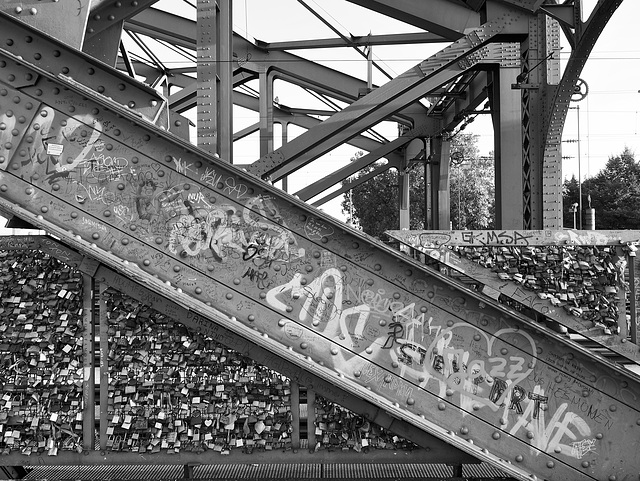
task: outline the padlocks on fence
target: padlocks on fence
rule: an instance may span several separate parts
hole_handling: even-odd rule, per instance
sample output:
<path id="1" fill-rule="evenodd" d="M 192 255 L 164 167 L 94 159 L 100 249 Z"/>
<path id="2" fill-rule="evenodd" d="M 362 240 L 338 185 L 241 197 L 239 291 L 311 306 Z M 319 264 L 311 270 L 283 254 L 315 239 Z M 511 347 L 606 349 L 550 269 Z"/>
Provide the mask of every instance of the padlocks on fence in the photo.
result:
<path id="1" fill-rule="evenodd" d="M 289 379 L 227 348 L 115 290 L 109 289 L 103 293 L 108 335 L 107 365 L 108 377 L 106 448 L 112 451 L 142 453 L 216 452 L 221 454 L 292 449 L 294 430 Z M 82 283 L 79 273 L 45 254 L 29 251 L 0 252 L 0 368 L 0 453 L 44 454 L 54 456 L 65 450 L 82 451 L 83 418 Z M 372 449 L 414 449 L 414 445 L 321 398 L 316 398 L 320 448 L 365 451 Z M 95 419 L 97 449 L 101 446 L 99 419 Z"/>
<path id="2" fill-rule="evenodd" d="M 211 450 L 227 455 L 234 449 L 245 451 L 277 449 L 291 447 L 291 413 L 289 380 L 270 370 L 198 333 L 192 332 L 179 323 L 111 289 L 103 294 L 108 310 L 110 348 L 108 353 L 110 370 L 107 440 L 107 449 L 154 453 L 166 450 L 170 454 L 185 451 L 200 452 Z"/>
<path id="3" fill-rule="evenodd" d="M 417 445 L 346 409 L 319 396 L 315 397 L 315 432 L 317 443 L 315 447 L 316 451 L 323 449 L 331 451 L 341 450 L 346 451 L 367 452 L 380 449 L 409 451 L 419 449 Z"/>
<path id="4" fill-rule="evenodd" d="M 54 455 L 63 450 L 79 450 L 82 445 L 82 347 L 81 343 L 82 321 L 82 282 L 77 272 L 45 254 L 31 251 L 7 251 L 0 254 L 1 301 L 0 306 L 0 330 L 2 337 L 0 344 L 0 454 L 7 454 L 17 451 L 27 455 L 36 453 Z"/>
<path id="5" fill-rule="evenodd" d="M 569 246 L 483 247 L 455 247 L 456 252 L 494 271 L 500 279 L 513 281 L 534 292 L 542 299 L 548 299 L 554 306 L 561 307 L 571 314 L 593 322 L 608 334 L 619 334 L 618 320 L 619 316 L 620 287 L 625 285 L 624 271 L 627 261 L 616 252 L 616 247 L 610 246 Z"/>

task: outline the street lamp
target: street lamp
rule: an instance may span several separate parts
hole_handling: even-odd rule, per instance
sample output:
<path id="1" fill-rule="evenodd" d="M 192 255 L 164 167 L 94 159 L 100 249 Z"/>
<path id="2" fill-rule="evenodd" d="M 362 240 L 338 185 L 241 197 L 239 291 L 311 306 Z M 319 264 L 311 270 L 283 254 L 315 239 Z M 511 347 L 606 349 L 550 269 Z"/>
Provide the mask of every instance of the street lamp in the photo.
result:
<path id="1" fill-rule="evenodd" d="M 576 214 L 579 204 L 577 203 L 573 203 L 570 210 L 573 214 L 573 228 L 575 231 L 576 227 Z"/>
<path id="2" fill-rule="evenodd" d="M 579 207 L 579 225 L 581 231 L 583 227 L 582 220 L 582 189 L 581 168 L 580 137 L 580 108 L 578 104 L 576 107 L 568 107 L 571 109 L 575 109 L 577 112 L 577 145 L 578 169 Z M 584 80 L 579 79 L 574 87 L 574 91 L 571 97 L 571 102 L 578 102 L 586 98 L 588 91 L 588 85 Z M 575 223 L 575 211 L 574 214 L 574 229 L 576 228 Z"/>

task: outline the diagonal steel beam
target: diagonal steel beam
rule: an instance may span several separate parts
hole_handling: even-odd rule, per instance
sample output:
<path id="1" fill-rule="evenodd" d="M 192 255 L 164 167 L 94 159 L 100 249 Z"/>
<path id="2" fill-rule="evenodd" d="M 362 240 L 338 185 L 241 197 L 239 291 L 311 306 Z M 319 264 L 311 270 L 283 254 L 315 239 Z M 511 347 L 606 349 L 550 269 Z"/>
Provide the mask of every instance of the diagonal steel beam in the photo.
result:
<path id="1" fill-rule="evenodd" d="M 460 4 L 444 0 L 430 0 L 426 2 L 418 2 L 410 0 L 347 0 L 350 2 L 385 15 L 430 32 L 452 41 L 458 40 L 465 35 L 465 30 L 480 26 L 481 22 L 479 13 Z"/>
<path id="2" fill-rule="evenodd" d="M 492 49 L 481 48 L 497 36 L 504 26 L 498 21 L 475 30 L 428 59 L 329 118 L 311 132 L 305 133 L 270 154 L 264 156 L 253 164 L 251 170 L 254 174 L 278 180 L 331 150 L 355 135 L 374 125 L 435 90 L 446 82 L 450 81 L 489 57 L 493 56 Z"/>

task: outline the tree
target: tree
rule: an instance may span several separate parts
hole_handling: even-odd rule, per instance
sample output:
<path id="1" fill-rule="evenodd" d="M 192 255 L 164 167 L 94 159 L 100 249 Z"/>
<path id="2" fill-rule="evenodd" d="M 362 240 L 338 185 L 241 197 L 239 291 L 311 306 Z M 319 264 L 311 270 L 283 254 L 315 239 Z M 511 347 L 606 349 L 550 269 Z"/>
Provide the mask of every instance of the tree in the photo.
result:
<path id="1" fill-rule="evenodd" d="M 458 142 L 452 142 L 452 153 L 462 152 L 462 159 L 452 161 L 450 184 L 450 203 L 452 228 L 457 230 L 472 229 L 482 229 L 493 228 L 495 215 L 495 180 L 494 161 L 493 157 L 479 157 L 476 142 L 476 136 L 459 134 L 456 138 Z M 458 154 L 453 158 L 459 158 Z"/>
<path id="2" fill-rule="evenodd" d="M 479 158 L 477 146 L 477 136 L 469 134 L 458 134 L 452 141 L 451 151 L 458 163 L 451 168 L 451 217 L 454 228 L 467 228 L 471 229 L 488 228 L 493 225 L 494 201 L 494 187 L 493 158 Z M 395 169 L 388 169 L 351 190 L 345 197 L 342 204 L 343 212 L 347 214 L 348 220 L 370 235 L 380 237 L 384 231 L 398 229 L 399 225 L 399 172 Z M 425 191 L 423 166 L 417 162 L 404 175 L 409 175 L 410 193 L 410 229 L 425 229 Z M 360 178 L 383 164 L 378 162 L 361 170 L 354 178 Z M 364 154 L 360 152 L 351 159 L 356 160 Z M 458 216 L 464 219 L 464 223 L 458 221 Z"/>
<path id="3" fill-rule="evenodd" d="M 596 228 L 600 230 L 614 229 L 640 229 L 640 163 L 635 160 L 634 153 L 626 146 L 620 155 L 609 158 L 604 168 L 593 177 L 585 180 L 582 184 L 582 200 L 583 210 L 589 207 L 589 197 L 591 206 L 596 209 Z M 564 206 L 564 227 L 573 227 L 573 214 L 567 214 L 572 203 L 578 202 L 579 183 L 573 179 L 564 183 L 563 202 Z"/>

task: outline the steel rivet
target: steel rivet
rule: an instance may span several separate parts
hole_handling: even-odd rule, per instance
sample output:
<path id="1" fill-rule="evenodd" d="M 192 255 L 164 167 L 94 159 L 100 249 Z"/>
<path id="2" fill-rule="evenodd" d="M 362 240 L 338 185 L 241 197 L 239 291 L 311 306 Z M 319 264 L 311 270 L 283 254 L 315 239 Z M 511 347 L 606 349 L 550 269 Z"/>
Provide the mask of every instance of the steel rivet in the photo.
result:
<path id="1" fill-rule="evenodd" d="M 617 411 L 617 406 L 615 405 L 610 405 L 609 410 L 613 412 Z"/>
<path id="2" fill-rule="evenodd" d="M 355 377 L 358 378 L 361 376 L 361 371 L 355 371 L 354 374 Z"/>
<path id="3" fill-rule="evenodd" d="M 387 322 L 386 320 L 382 319 L 380 320 L 379 321 L 379 325 L 383 327 L 386 326 Z"/>
<path id="4" fill-rule="evenodd" d="M 352 244 L 352 248 L 357 249 L 359 248 L 359 243 L 357 242 L 353 242 Z"/>
<path id="5" fill-rule="evenodd" d="M 516 461 L 518 462 L 522 462 L 524 458 L 523 457 L 522 455 L 517 455 L 515 458 Z"/>
<path id="6" fill-rule="evenodd" d="M 92 235 L 92 237 L 95 241 L 96 240 L 100 238 L 100 234 L 96 232 L 95 231 Z"/>
<path id="7" fill-rule="evenodd" d="M 181 266 L 177 265 L 176 264 L 173 268 L 174 272 L 180 272 L 181 270 Z"/>
<path id="8" fill-rule="evenodd" d="M 441 402 L 442 403 L 438 403 L 438 408 L 441 412 L 442 411 L 446 409 L 446 405 L 445 404 Z"/>
<path id="9" fill-rule="evenodd" d="M 412 398 L 408 398 L 406 402 L 408 406 L 409 404 L 410 406 L 415 404 L 415 399 Z"/>
<path id="10" fill-rule="evenodd" d="M 43 213 L 47 213 L 49 209 L 48 208 L 47 206 L 42 206 L 41 208 L 41 212 Z"/>
<path id="11" fill-rule="evenodd" d="M 590 466 L 590 462 L 586 461 L 583 461 L 581 464 L 582 467 L 584 468 L 588 468 Z"/>
<path id="12" fill-rule="evenodd" d="M 375 264 L 374 269 L 377 271 L 381 270 L 381 265 L 379 264 Z"/>
<path id="13" fill-rule="evenodd" d="M 393 378 L 389 375 L 386 375 L 383 380 L 384 380 L 385 383 L 391 383 L 392 379 Z"/>
<path id="14" fill-rule="evenodd" d="M 392 367 L 394 368 L 398 368 L 399 366 L 398 362 L 397 361 L 393 361 L 392 363 Z"/>
<path id="15" fill-rule="evenodd" d="M 72 212 L 71 214 L 71 218 L 75 219 L 76 218 L 78 217 L 78 213 L 76 212 Z"/>
<path id="16" fill-rule="evenodd" d="M 34 190 L 30 187 L 29 187 L 25 189 L 25 193 L 28 195 L 29 195 L 33 194 Z"/>
<path id="17" fill-rule="evenodd" d="M 554 468 L 555 464 L 553 461 L 548 461 L 547 463 L 547 467 L 551 469 L 552 468 Z"/>
<path id="18" fill-rule="evenodd" d="M 266 297 L 266 293 L 262 292 L 260 292 L 259 297 L 264 300 Z"/>
<path id="19" fill-rule="evenodd" d="M 200 295 L 202 293 L 202 289 L 200 287 L 196 287 L 194 291 L 196 293 L 194 294 Z"/>
<path id="20" fill-rule="evenodd" d="M 447 388 L 445 392 L 446 396 L 453 396 L 454 392 L 451 388 Z"/>
<path id="21" fill-rule="evenodd" d="M 597 433 L 596 435 L 596 439 L 601 439 L 603 438 L 603 434 L 601 433 Z"/>
<path id="22" fill-rule="evenodd" d="M 470 432 L 469 431 L 468 427 L 464 426 L 460 429 L 461 434 L 466 435 Z"/>
<path id="23" fill-rule="evenodd" d="M 504 348 L 502 348 L 500 352 L 501 352 L 502 355 L 504 355 L 508 354 L 508 349 Z"/>
<path id="24" fill-rule="evenodd" d="M 233 282 L 235 285 L 239 285 L 241 282 L 242 281 L 238 278 L 234 278 L 233 281 Z"/>
<path id="25" fill-rule="evenodd" d="M 373 350 L 371 347 L 367 347 L 365 350 L 366 353 L 368 354 L 372 354 Z"/>
<path id="26" fill-rule="evenodd" d="M 156 237 L 155 239 L 155 243 L 158 244 L 162 244 L 163 242 L 163 241 L 162 237 Z"/>
<path id="27" fill-rule="evenodd" d="M 308 344 L 307 342 L 303 342 L 300 344 L 300 348 L 302 349 L 306 349 L 308 348 Z"/>
<path id="28" fill-rule="evenodd" d="M 333 355 L 337 355 L 339 352 L 340 351 L 336 348 L 335 347 L 331 348 L 331 354 Z"/>
<path id="29" fill-rule="evenodd" d="M 498 433 L 497 431 L 493 433 L 492 436 L 493 439 L 496 440 L 500 439 L 501 435 L 499 431 Z"/>
<path id="30" fill-rule="evenodd" d="M 528 431 L 526 435 L 528 439 L 533 439 L 535 435 L 534 434 L 532 431 Z"/>
<path id="31" fill-rule="evenodd" d="M 454 321 L 452 320 L 448 320 L 447 322 L 447 326 L 450 327 L 452 327 L 454 325 Z"/>
<path id="32" fill-rule="evenodd" d="M 109 217 L 111 214 L 112 213 L 108 210 L 105 210 L 103 214 L 105 217 Z"/>
<path id="33" fill-rule="evenodd" d="M 233 294 L 231 293 L 227 293 L 225 297 L 226 297 L 227 300 L 231 300 L 233 298 Z"/>
<path id="34" fill-rule="evenodd" d="M 286 319 L 280 319 L 278 322 L 279 327 L 284 327 L 286 325 L 287 321 Z"/>
<path id="35" fill-rule="evenodd" d="M 479 334 L 475 334 L 473 337 L 474 340 L 476 341 L 480 341 L 481 337 Z"/>

